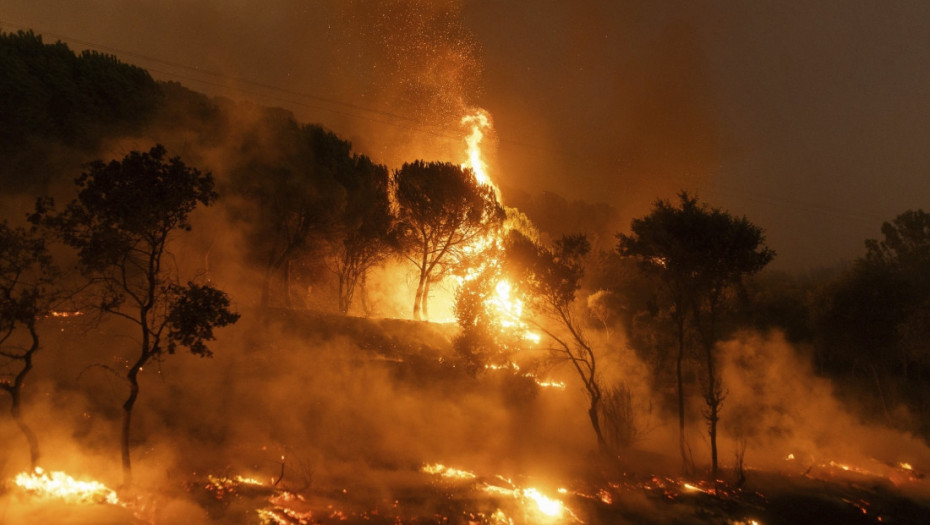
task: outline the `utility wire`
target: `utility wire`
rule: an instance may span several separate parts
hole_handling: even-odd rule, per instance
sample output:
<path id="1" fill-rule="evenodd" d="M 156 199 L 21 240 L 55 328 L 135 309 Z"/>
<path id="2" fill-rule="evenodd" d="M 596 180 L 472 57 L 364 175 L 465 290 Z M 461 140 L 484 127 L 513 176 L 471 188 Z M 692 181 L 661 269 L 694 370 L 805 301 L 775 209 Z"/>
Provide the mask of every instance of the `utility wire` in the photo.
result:
<path id="1" fill-rule="evenodd" d="M 154 63 L 209 77 L 216 80 L 200 78 L 155 67 L 145 69 L 175 80 L 183 80 L 217 88 L 231 90 L 263 98 L 338 115 L 350 119 L 358 119 L 373 123 L 396 127 L 452 141 L 462 141 L 462 136 L 451 134 L 412 117 L 380 109 L 367 107 L 315 94 L 297 91 L 240 77 L 236 77 L 198 67 L 114 47 L 53 32 L 44 31 L 33 26 L 5 20 L 0 29 L 8 27 L 22 31 L 35 31 L 39 34 L 84 47 L 117 55 L 133 57 Z M 811 212 L 879 221 L 884 220 L 876 214 L 860 210 L 815 204 L 736 188 L 712 181 L 706 181 L 700 186 L 709 186 L 714 190 L 763 203 L 797 211 Z M 497 142 L 545 153 L 557 158 L 594 167 L 594 163 L 582 157 L 520 141 L 497 136 Z"/>

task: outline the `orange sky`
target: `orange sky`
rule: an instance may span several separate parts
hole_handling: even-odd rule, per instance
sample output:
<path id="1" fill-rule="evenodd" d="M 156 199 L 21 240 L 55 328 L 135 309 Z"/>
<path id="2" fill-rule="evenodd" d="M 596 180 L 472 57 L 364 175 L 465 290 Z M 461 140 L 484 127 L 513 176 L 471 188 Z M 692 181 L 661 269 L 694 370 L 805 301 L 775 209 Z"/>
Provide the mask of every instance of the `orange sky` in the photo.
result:
<path id="1" fill-rule="evenodd" d="M 449 156 L 458 149 L 460 108 L 475 105 L 488 109 L 495 122 L 497 148 L 491 160 L 495 181 L 532 192 L 551 190 L 573 199 L 607 202 L 621 212 L 619 228 L 647 210 L 652 200 L 687 188 L 713 204 L 747 216 L 768 231 L 769 244 L 779 252 L 774 267 L 806 268 L 861 256 L 864 238 L 879 236 L 880 223 L 910 208 L 930 208 L 930 92 L 930 4 L 916 0 L 890 3 L 808 2 L 769 3 L 728 1 L 697 7 L 692 2 L 540 1 L 528 4 L 482 0 L 301 1 L 159 0 L 89 0 L 78 3 L 43 0 L 4 0 L 0 5 L 0 30 L 32 29 L 77 48 L 94 47 L 149 69 L 156 78 L 176 80 L 197 90 L 287 107 L 303 120 L 320 122 L 353 141 L 357 148 L 390 165 L 416 157 Z"/>

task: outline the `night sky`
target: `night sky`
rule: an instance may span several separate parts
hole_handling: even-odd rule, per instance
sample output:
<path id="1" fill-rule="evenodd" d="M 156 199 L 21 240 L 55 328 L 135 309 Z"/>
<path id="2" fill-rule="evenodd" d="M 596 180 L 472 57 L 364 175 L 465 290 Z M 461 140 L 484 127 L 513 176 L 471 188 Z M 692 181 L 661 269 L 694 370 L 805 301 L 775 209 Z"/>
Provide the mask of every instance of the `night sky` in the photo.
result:
<path id="1" fill-rule="evenodd" d="M 0 31 L 33 29 L 50 42 L 61 39 L 75 49 L 95 48 L 148 69 L 156 78 L 180 82 L 194 90 L 288 108 L 302 121 L 321 123 L 352 141 L 357 149 L 394 168 L 406 160 L 454 156 L 462 133 L 456 123 L 468 107 L 482 106 L 493 116 L 496 133 L 491 176 L 502 186 L 533 192 L 551 190 L 568 198 L 609 203 L 619 211 L 618 231 L 648 210 L 652 201 L 686 189 L 767 229 L 769 245 L 779 252 L 773 267 L 801 270 L 862 256 L 864 238 L 879 236 L 881 223 L 910 208 L 930 208 L 930 2 L 761 2 L 475 1 L 151 0 L 4 0 L 0 5 Z"/>

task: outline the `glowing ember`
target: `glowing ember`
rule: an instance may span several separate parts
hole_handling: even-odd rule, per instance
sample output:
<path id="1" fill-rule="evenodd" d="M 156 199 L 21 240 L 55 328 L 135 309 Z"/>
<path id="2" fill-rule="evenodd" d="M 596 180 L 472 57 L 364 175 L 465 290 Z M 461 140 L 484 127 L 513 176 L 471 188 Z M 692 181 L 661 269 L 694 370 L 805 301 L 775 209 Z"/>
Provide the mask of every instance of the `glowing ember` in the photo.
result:
<path id="1" fill-rule="evenodd" d="M 567 511 L 575 520 L 581 522 L 577 518 L 570 510 L 566 508 L 562 501 L 557 499 L 551 498 L 543 494 L 536 488 L 529 488 L 521 489 L 516 487 L 512 488 L 506 488 L 495 485 L 486 484 L 481 488 L 485 492 L 492 495 L 505 496 L 514 498 L 523 504 L 530 502 L 536 504 L 530 509 L 534 509 L 546 517 L 556 519 L 561 518 Z M 511 485 L 511 481 L 499 476 L 497 477 Z"/>
<path id="2" fill-rule="evenodd" d="M 911 464 L 907 462 L 899 462 L 898 465 L 901 468 L 905 470 L 913 470 L 913 468 Z"/>
<path id="3" fill-rule="evenodd" d="M 476 474 L 463 470 L 457 469 L 437 463 L 436 464 L 426 465 L 422 467 L 421 471 L 433 475 L 439 475 L 444 478 L 463 479 L 476 479 Z"/>
<path id="4" fill-rule="evenodd" d="M 535 380 L 535 381 L 540 387 L 549 388 L 553 388 L 561 390 L 564 390 L 566 387 L 565 383 L 561 381 Z"/>
<path id="5" fill-rule="evenodd" d="M 492 524 L 499 525 L 513 525 L 513 520 L 506 516 L 506 514 L 502 510 L 498 509 L 490 516 Z"/>
<path id="6" fill-rule="evenodd" d="M 513 362 L 509 363 L 504 365 L 490 363 L 484 365 L 485 369 L 497 371 L 504 370 L 511 370 L 517 375 L 531 379 L 539 386 L 543 388 L 552 388 L 562 390 L 566 388 L 565 382 L 545 379 L 539 379 L 533 372 L 528 372 L 517 374 L 520 370 L 519 365 Z"/>
<path id="7" fill-rule="evenodd" d="M 254 478 L 237 475 L 234 480 L 241 484 L 256 485 L 260 486 L 265 484 L 264 483 Z"/>
<path id="8" fill-rule="evenodd" d="M 696 486 L 686 482 L 681 484 L 685 489 L 690 491 L 705 492 L 702 488 Z"/>
<path id="9" fill-rule="evenodd" d="M 523 489 L 523 496 L 532 499 L 536 504 L 540 512 L 550 517 L 560 517 L 563 511 L 563 503 L 559 500 L 551 499 L 543 495 L 535 488 Z"/>
<path id="10" fill-rule="evenodd" d="M 50 314 L 51 317 L 60 318 L 67 318 L 80 316 L 84 314 L 82 311 L 51 311 Z"/>
<path id="11" fill-rule="evenodd" d="M 63 472 L 55 471 L 47 473 L 42 468 L 36 468 L 35 472 L 30 473 L 26 472 L 18 474 L 14 481 L 16 485 L 34 496 L 55 499 L 60 499 L 72 503 L 106 503 L 116 505 L 120 502 L 115 492 L 102 483 L 95 481 L 80 481 Z"/>

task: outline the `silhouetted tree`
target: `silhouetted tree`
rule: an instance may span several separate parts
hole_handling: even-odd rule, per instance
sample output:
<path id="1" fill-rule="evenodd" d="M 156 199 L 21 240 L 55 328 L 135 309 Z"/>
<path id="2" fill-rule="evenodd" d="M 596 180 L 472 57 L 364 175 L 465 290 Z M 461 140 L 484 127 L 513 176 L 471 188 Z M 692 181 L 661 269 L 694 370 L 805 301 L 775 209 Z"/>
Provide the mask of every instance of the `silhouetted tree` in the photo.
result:
<path id="1" fill-rule="evenodd" d="M 585 235 L 567 235 L 558 240 L 551 249 L 536 243 L 515 231 L 510 231 L 507 237 L 505 246 L 507 267 L 516 275 L 520 276 L 520 285 L 528 290 L 531 308 L 553 321 L 558 329 L 547 323 L 535 322 L 536 326 L 556 344 L 556 349 L 572 366 L 583 383 L 588 400 L 588 415 L 597 439 L 599 450 L 608 455 L 616 454 L 605 438 L 600 419 L 600 406 L 603 396 L 603 390 L 597 367 L 597 354 L 586 336 L 574 305 L 576 293 L 579 289 L 584 272 L 583 259 L 591 249 Z"/>
<path id="2" fill-rule="evenodd" d="M 22 391 L 25 381 L 33 366 L 33 357 L 40 348 L 40 342 L 37 326 L 40 320 L 48 314 L 55 271 L 45 245 L 44 239 L 21 228 L 11 228 L 4 221 L 0 226 L 0 370 L 5 371 L 0 377 L 0 389 L 8 393 L 11 401 L 10 414 L 28 442 L 32 469 L 37 468 L 40 452 L 37 437 L 22 415 Z"/>
<path id="3" fill-rule="evenodd" d="M 149 120 L 163 99 L 159 87 L 146 71 L 138 67 L 122 63 L 112 56 L 89 50 L 76 54 L 63 43 L 45 44 L 39 34 L 21 32 L 0 34 L 0 159 L 0 186 L 5 191 L 21 191 L 38 189 L 57 173 L 53 168 L 63 156 L 82 156 L 97 147 L 103 138 L 137 130 Z"/>
<path id="4" fill-rule="evenodd" d="M 484 237 L 499 229 L 504 218 L 504 213 L 491 186 L 478 183 L 471 171 L 450 163 L 416 161 L 405 164 L 395 172 L 396 200 L 403 253 L 418 269 L 418 284 L 413 307 L 413 314 L 416 319 L 426 318 L 429 285 L 448 272 L 462 259 L 467 249 Z"/>
<path id="5" fill-rule="evenodd" d="M 344 189 L 345 203 L 337 218 L 334 248 L 332 258 L 338 279 L 339 312 L 348 313 L 358 284 L 363 281 L 369 269 L 386 259 L 396 247 L 393 231 L 394 219 L 391 208 L 389 174 L 384 166 L 373 163 L 367 156 L 355 156 L 347 169 L 336 171 L 335 176 Z"/>
<path id="6" fill-rule="evenodd" d="M 657 274 L 666 285 L 673 305 L 673 317 L 678 331 L 679 349 L 677 364 L 680 449 L 683 461 L 687 462 L 684 438 L 684 399 L 681 367 L 685 350 L 686 325 L 689 313 L 704 352 L 707 377 L 704 395 L 711 450 L 712 478 L 716 479 L 718 463 L 716 429 L 724 393 L 716 372 L 714 349 L 719 336 L 719 317 L 729 291 L 740 284 L 743 277 L 756 273 L 772 260 L 774 252 L 765 246 L 762 230 L 749 222 L 745 217 L 738 218 L 718 209 L 711 209 L 683 191 L 679 196 L 679 207 L 659 199 L 650 214 L 631 223 L 631 235 L 619 235 L 619 251 L 625 255 L 637 257 L 647 270 Z"/>
<path id="7" fill-rule="evenodd" d="M 99 295 L 96 304 L 100 311 L 126 321 L 137 329 L 140 337 L 137 356 L 127 370 L 129 394 L 123 405 L 121 448 L 125 486 L 131 485 L 130 438 L 132 411 L 139 392 L 138 375 L 146 363 L 182 347 L 197 355 L 207 357 L 212 355 L 205 343 L 214 338 L 213 329 L 233 323 L 240 317 L 229 310 L 230 302 L 226 294 L 208 284 L 180 284 L 167 250 L 173 234 L 190 230 L 189 214 L 199 205 L 210 205 L 217 199 L 212 175 L 187 166 L 178 158 L 167 159 L 165 149 L 159 145 L 144 153 L 133 151 L 120 161 L 94 162 L 76 181 L 79 195 L 60 212 L 55 212 L 51 202 L 39 200 L 33 220 L 52 228 L 65 243 L 77 249 L 80 269 L 92 282 Z"/>
<path id="8" fill-rule="evenodd" d="M 245 198 L 245 203 L 235 208 L 236 218 L 246 225 L 249 232 L 248 243 L 253 254 L 265 267 L 261 299 L 263 307 L 271 303 L 274 283 L 279 283 L 285 307 L 292 306 L 290 290 L 292 264 L 311 253 L 321 250 L 333 237 L 339 214 L 345 203 L 344 191 L 336 180 L 336 173 L 352 171 L 353 167 L 349 143 L 319 126 L 297 124 L 290 116 L 269 112 L 265 117 L 263 126 L 247 136 L 242 145 L 243 164 L 233 172 L 231 189 Z"/>
<path id="9" fill-rule="evenodd" d="M 885 416 L 891 419 L 891 405 L 902 400 L 924 414 L 929 406 L 924 382 L 930 377 L 930 348 L 926 343 L 930 335 L 930 246 L 930 215 L 920 210 L 909 210 L 881 226 L 882 239 L 867 239 L 865 256 L 856 260 L 851 268 L 827 290 L 819 323 L 823 337 L 820 359 L 827 372 L 852 378 L 860 377 L 864 383 L 871 386 Z"/>

